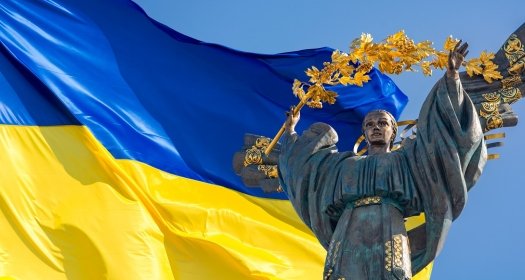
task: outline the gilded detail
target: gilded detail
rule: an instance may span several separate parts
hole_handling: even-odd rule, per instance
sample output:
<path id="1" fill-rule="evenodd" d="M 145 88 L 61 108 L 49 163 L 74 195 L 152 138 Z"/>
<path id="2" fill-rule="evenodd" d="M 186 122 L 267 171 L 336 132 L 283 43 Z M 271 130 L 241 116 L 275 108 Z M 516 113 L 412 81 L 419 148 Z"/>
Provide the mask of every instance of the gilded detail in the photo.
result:
<path id="1" fill-rule="evenodd" d="M 522 83 L 521 76 L 519 75 L 512 75 L 506 78 L 501 81 L 503 89 L 504 88 L 509 88 L 513 87 Z"/>
<path id="2" fill-rule="evenodd" d="M 503 99 L 503 102 L 510 104 L 512 104 L 514 103 L 522 97 L 521 91 L 517 88 L 505 88 L 501 90 L 500 91 L 501 95 Z"/>
<path id="3" fill-rule="evenodd" d="M 512 87 L 507 87 L 511 84 L 514 83 L 515 79 L 514 79 L 504 83 L 502 81 L 503 88 L 495 92 L 487 93 L 482 95 L 486 102 L 482 102 L 479 114 L 482 118 L 486 119 L 487 124 L 485 130 L 488 131 L 494 129 L 503 127 L 503 120 L 499 112 L 499 106 L 501 102 L 509 104 L 513 104 L 521 98 L 522 98 L 522 93 L 518 88 Z M 522 79 L 518 77 L 521 80 Z"/>
<path id="4" fill-rule="evenodd" d="M 244 161 L 244 166 L 247 166 L 251 164 L 261 164 L 262 162 L 262 150 L 257 148 L 258 147 L 254 146 L 253 147 L 247 150 L 246 149 L 246 153 Z"/>
<path id="5" fill-rule="evenodd" d="M 263 152 L 270 143 L 272 139 L 265 137 L 258 137 L 255 142 L 255 144 L 251 148 L 246 150 L 246 153 L 244 161 L 244 166 L 247 166 L 253 164 L 260 164 L 264 163 L 262 158 Z M 277 176 L 273 177 L 270 178 L 276 178 Z"/>
<path id="6" fill-rule="evenodd" d="M 519 100 L 522 96 L 521 90 L 515 86 L 522 84 L 521 74 L 525 69 L 525 52 L 523 44 L 516 34 L 512 34 L 502 48 L 509 63 L 509 68 L 508 72 L 510 75 L 501 81 L 502 88 L 492 93 L 487 93 L 482 95 L 486 102 L 482 102 L 479 115 L 486 120 L 486 125 L 485 132 L 494 129 L 503 127 L 503 119 L 499 111 L 499 105 L 502 103 L 512 104 Z"/>
<path id="7" fill-rule="evenodd" d="M 487 93 L 482 95 L 484 99 L 488 101 L 489 102 L 499 102 L 500 100 L 500 96 L 497 91 L 492 93 Z"/>
<path id="8" fill-rule="evenodd" d="M 404 271 L 405 275 L 411 278 L 410 261 L 410 253 L 409 248 L 408 241 L 407 237 L 401 234 L 398 234 L 393 236 L 392 240 L 385 242 L 385 268 L 388 272 L 392 272 L 394 270 L 400 270 Z"/>
<path id="9" fill-rule="evenodd" d="M 484 111 L 490 113 L 491 113 L 497 110 L 499 106 L 499 102 L 482 102 L 481 104 Z"/>
<path id="10" fill-rule="evenodd" d="M 372 196 L 374 197 L 367 197 L 360 199 L 356 200 L 354 203 L 354 207 L 358 207 L 367 205 L 376 204 L 380 204 L 382 200 L 381 197 L 377 196 Z"/>
<path id="11" fill-rule="evenodd" d="M 260 149 L 264 149 L 270 144 L 271 140 L 270 138 L 264 137 L 259 137 L 256 139 L 255 146 L 256 147 Z"/>
<path id="12" fill-rule="evenodd" d="M 519 62 L 521 57 L 523 57 L 525 54 L 524 48 L 522 43 L 516 34 L 512 34 L 504 45 L 503 49 L 504 47 L 505 54 L 509 62 L 510 66 L 512 66 Z"/>
<path id="13" fill-rule="evenodd" d="M 503 127 L 503 121 L 502 117 L 498 114 L 497 114 L 490 116 L 487 120 L 486 130 L 490 130 Z"/>
<path id="14" fill-rule="evenodd" d="M 333 268 L 336 264 L 336 262 L 337 254 L 340 248 L 341 243 L 340 241 L 336 242 L 333 239 L 330 243 L 327 258 L 326 257 L 327 262 L 326 264 L 329 268 L 326 272 L 323 279 L 327 280 L 331 277 L 333 272 Z M 337 278 L 340 279 L 346 279 L 344 278 Z"/>
<path id="15" fill-rule="evenodd" d="M 258 165 L 258 170 L 264 172 L 267 178 L 277 178 L 278 176 L 277 165 Z"/>

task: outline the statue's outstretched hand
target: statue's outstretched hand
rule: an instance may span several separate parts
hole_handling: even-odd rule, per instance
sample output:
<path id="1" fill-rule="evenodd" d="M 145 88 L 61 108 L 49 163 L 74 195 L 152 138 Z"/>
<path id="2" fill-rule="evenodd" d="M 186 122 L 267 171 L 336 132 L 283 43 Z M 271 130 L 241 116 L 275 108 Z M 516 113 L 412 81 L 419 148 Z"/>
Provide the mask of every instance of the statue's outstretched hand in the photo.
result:
<path id="1" fill-rule="evenodd" d="M 456 45 L 453 50 L 449 52 L 448 60 L 447 75 L 452 78 L 459 79 L 459 73 L 458 71 L 464 60 L 469 51 L 468 50 L 468 43 L 464 43 L 460 40 Z"/>
<path id="2" fill-rule="evenodd" d="M 300 111 L 299 111 L 294 115 L 293 113 L 295 109 L 295 106 L 291 106 L 289 111 L 286 112 L 287 119 L 285 123 L 285 127 L 286 131 L 290 133 L 295 132 L 295 127 L 298 122 L 299 122 L 300 118 Z"/>

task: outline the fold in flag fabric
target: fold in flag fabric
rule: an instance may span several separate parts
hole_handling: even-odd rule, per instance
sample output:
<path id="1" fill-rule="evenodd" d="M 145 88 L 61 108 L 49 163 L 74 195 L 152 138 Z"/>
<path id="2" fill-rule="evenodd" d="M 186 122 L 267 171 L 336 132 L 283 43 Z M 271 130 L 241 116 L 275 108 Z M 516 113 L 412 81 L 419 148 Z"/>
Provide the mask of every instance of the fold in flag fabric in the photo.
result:
<path id="1" fill-rule="evenodd" d="M 284 120 L 284 111 L 297 101 L 290 90 L 294 78 L 306 80 L 304 69 L 329 60 L 332 49 L 322 48 L 272 55 L 246 53 L 189 38 L 151 19 L 135 3 L 125 0 L 4 0 L 0 4 L 0 156 L 3 166 L 0 170 L 0 275 L 6 279 L 320 279 L 326 252 L 299 219 L 282 193 L 264 193 L 260 188 L 246 188 L 230 167 L 232 155 L 242 144 L 244 132 L 273 136 Z M 371 74 L 372 80 L 363 87 L 335 87 L 340 96 L 336 104 L 317 111 L 303 109 L 301 124 L 303 128 L 315 121 L 329 122 L 340 132 L 341 148 L 350 148 L 360 132 L 360 122 L 366 112 L 374 108 L 385 108 L 398 116 L 408 100 L 389 78 L 374 70 Z"/>

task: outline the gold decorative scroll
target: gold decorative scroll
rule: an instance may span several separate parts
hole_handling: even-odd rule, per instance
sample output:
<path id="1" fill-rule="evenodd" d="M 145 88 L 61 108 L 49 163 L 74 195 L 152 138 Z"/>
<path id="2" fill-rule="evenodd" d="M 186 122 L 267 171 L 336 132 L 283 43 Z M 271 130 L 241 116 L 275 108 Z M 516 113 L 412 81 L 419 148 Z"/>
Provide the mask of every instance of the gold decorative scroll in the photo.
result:
<path id="1" fill-rule="evenodd" d="M 266 148 L 267 148 L 271 141 L 271 139 L 266 137 L 258 137 L 255 142 L 255 143 L 251 148 L 246 150 L 246 154 L 244 160 L 244 166 L 252 165 L 253 164 L 257 165 L 263 163 L 263 153 Z"/>
<path id="2" fill-rule="evenodd" d="M 524 47 L 521 41 L 516 34 L 512 34 L 504 45 L 503 47 L 506 56 L 509 62 L 510 67 L 509 68 L 509 74 L 513 75 L 517 75 L 522 72 L 525 68 L 525 52 Z"/>

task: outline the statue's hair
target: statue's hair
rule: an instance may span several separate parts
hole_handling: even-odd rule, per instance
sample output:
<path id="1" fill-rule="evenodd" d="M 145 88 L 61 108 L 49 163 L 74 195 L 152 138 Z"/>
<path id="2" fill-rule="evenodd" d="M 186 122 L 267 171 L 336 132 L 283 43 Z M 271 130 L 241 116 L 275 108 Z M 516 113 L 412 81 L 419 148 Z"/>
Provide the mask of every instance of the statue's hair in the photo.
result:
<path id="1" fill-rule="evenodd" d="M 397 122 L 394 116 L 389 112 L 385 110 L 381 109 L 375 109 L 373 110 L 368 112 L 363 120 L 362 126 L 362 130 L 364 133 L 364 122 L 369 114 L 376 113 L 383 113 L 387 114 L 390 118 L 391 123 L 393 130 L 393 135 L 390 143 L 390 147 L 392 150 L 394 143 L 395 139 L 397 134 L 398 128 Z"/>

